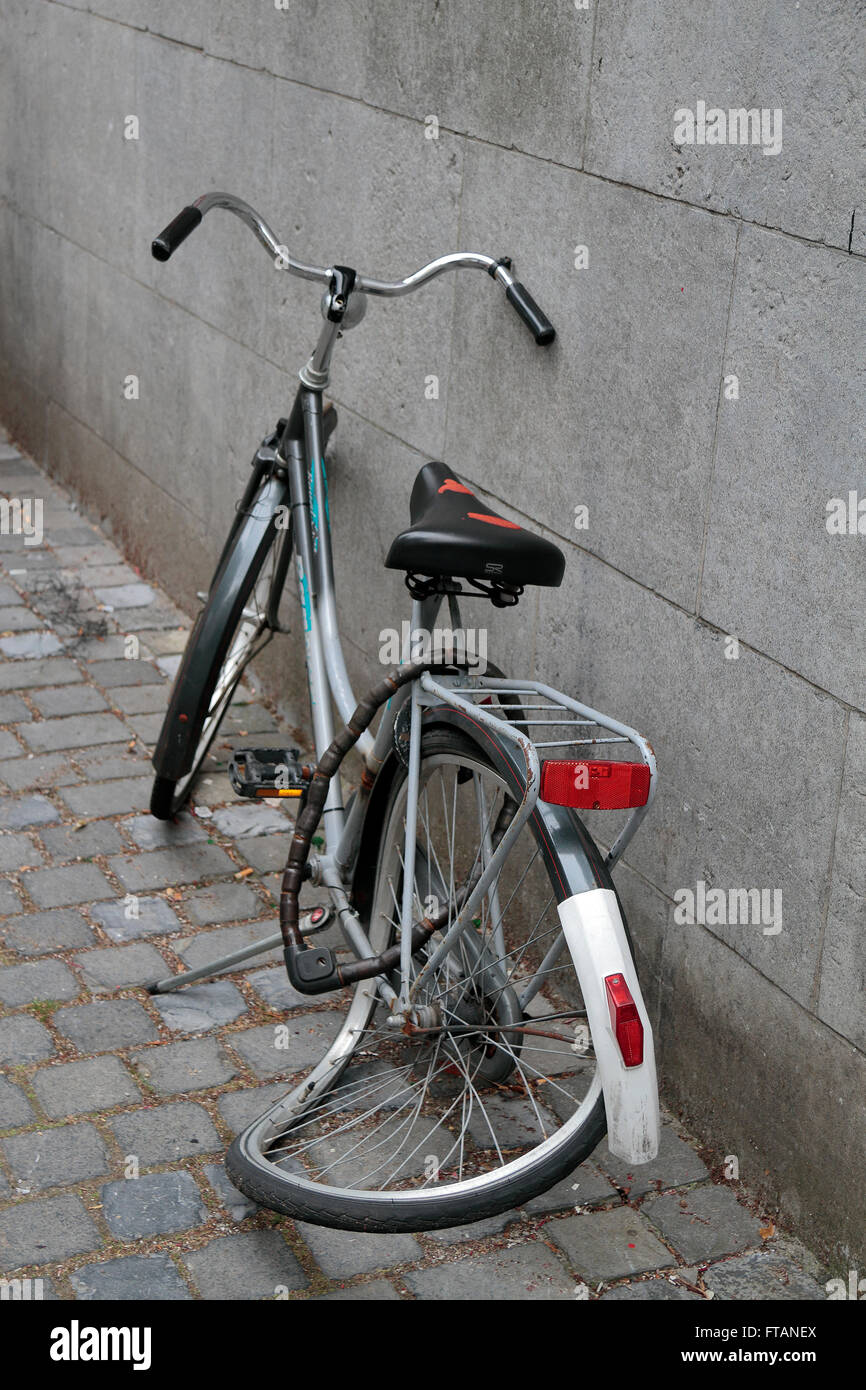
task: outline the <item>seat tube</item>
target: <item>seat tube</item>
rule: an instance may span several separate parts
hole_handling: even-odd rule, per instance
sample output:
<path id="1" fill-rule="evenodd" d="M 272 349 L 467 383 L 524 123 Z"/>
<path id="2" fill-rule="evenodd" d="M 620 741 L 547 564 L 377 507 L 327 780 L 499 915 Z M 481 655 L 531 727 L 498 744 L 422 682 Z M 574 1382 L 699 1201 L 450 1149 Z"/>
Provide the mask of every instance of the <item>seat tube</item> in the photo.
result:
<path id="1" fill-rule="evenodd" d="M 407 790 L 405 818 L 404 864 L 400 918 L 401 922 L 401 969 L 400 1008 L 405 1011 L 409 1006 L 409 986 L 412 957 L 412 933 L 415 886 L 415 867 L 421 756 L 421 709 L 418 682 L 413 680 L 410 690 L 411 711 Z M 422 622 L 422 603 L 415 599 L 412 608 L 412 630 L 417 632 Z"/>

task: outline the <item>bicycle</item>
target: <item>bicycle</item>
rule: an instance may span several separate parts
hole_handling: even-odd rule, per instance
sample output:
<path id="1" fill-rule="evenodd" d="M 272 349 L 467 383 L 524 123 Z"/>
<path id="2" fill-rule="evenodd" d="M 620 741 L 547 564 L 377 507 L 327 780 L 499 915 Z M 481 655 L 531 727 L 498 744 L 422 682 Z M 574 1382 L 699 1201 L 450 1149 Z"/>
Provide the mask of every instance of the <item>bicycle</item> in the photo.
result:
<path id="1" fill-rule="evenodd" d="M 650 745 L 636 730 L 532 678 L 511 679 L 461 648 L 461 599 L 470 598 L 513 607 L 527 585 L 559 586 L 566 560 L 557 546 L 495 513 L 440 461 L 423 465 L 411 493 L 409 526 L 393 541 L 385 565 L 404 572 L 413 604 L 401 661 L 358 702 L 352 693 L 338 633 L 325 451 L 337 411 L 323 402 L 334 344 L 364 316 L 369 301 L 410 293 L 451 269 L 481 268 L 498 284 L 539 345 L 550 346 L 556 331 L 503 257 L 450 252 L 398 281 L 375 279 L 346 266 L 317 267 L 296 261 L 254 208 L 230 194 L 210 193 L 184 209 L 153 243 L 153 256 L 166 261 L 214 207 L 228 210 L 248 224 L 280 269 L 323 284 L 322 327 L 288 416 L 262 441 L 209 591 L 181 661 L 154 759 L 153 813 L 165 819 L 182 807 L 247 664 L 279 628 L 278 603 L 293 559 L 298 584 L 316 761 L 305 764 L 294 749 L 240 749 L 231 758 L 231 781 L 241 796 L 296 798 L 298 813 L 282 884 L 279 936 L 152 987 L 161 992 L 234 965 L 280 943 L 292 986 L 310 1001 L 296 1055 L 287 1059 L 290 1092 L 236 1138 L 225 1160 L 232 1182 L 258 1203 L 307 1221 L 358 1230 L 418 1231 L 476 1221 L 524 1203 L 566 1177 L 608 1133 L 610 1149 L 631 1163 L 648 1162 L 658 1149 L 658 1103 L 652 1035 L 611 870 L 651 806 L 657 769 Z M 576 811 L 595 809 L 629 811 L 607 854 L 598 847 Z M 363 758 L 361 782 L 345 807 L 339 767 L 353 747 Z M 300 916 L 299 895 L 307 880 L 327 888 L 332 910 Z M 344 950 L 315 944 L 315 934 L 330 916 L 340 927 Z M 444 603 L 451 627 L 434 627 Z"/>

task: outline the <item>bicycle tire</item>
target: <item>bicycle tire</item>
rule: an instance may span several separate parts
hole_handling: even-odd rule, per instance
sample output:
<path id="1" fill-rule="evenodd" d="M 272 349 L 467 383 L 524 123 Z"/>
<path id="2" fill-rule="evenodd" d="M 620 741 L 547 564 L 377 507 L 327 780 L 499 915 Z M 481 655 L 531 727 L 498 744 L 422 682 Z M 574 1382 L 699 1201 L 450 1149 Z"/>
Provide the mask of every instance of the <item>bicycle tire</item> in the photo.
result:
<path id="1" fill-rule="evenodd" d="M 156 771 L 149 808 L 156 819 L 167 820 L 177 815 L 189 797 L 195 775 L 210 748 L 249 660 L 270 638 L 266 616 L 254 627 L 244 648 L 237 647 L 243 627 L 245 608 L 280 533 L 277 528 L 278 509 L 288 503 L 288 486 L 284 479 L 275 474 L 262 480 L 250 506 L 235 527 L 220 561 L 206 600 L 191 631 L 175 681 L 152 761 Z M 281 544 L 290 550 L 292 539 L 290 528 L 284 532 Z M 280 571 L 285 574 L 285 550 L 280 557 Z M 234 663 L 230 672 L 226 670 L 230 659 Z"/>
<path id="2" fill-rule="evenodd" d="M 597 1070 L 584 1102 L 575 1102 L 576 1110 L 557 1132 L 557 1143 L 540 1145 L 522 1170 L 493 1172 L 477 1187 L 464 1183 L 462 1192 L 431 1188 L 393 1195 L 383 1192 L 362 1196 L 355 1190 L 326 1186 L 306 1178 L 296 1165 L 294 1172 L 284 1172 L 267 1159 L 268 1123 L 285 1101 L 276 1104 L 236 1138 L 226 1156 L 226 1170 L 234 1184 L 251 1199 L 271 1209 L 308 1222 L 348 1230 L 387 1232 L 424 1231 L 475 1222 L 524 1204 L 566 1177 L 594 1150 L 606 1132 L 604 1102 Z M 471 732 L 441 726 L 426 733 L 422 759 L 443 750 L 467 757 L 467 745 L 473 758 L 491 765 L 480 738 L 473 738 Z M 561 859 L 555 845 L 546 847 L 548 877 L 558 898 L 570 892 L 565 855 Z M 389 793 L 389 810 L 384 819 L 380 855 L 384 855 L 389 823 L 408 773 L 398 766 Z M 357 1049 L 363 1049 L 363 1031 L 359 1033 L 357 1017 L 351 1029 L 348 1013 L 344 1027 L 357 1034 L 352 1051 L 334 1074 L 325 1098 L 330 1094 Z M 599 855 L 595 869 L 606 886 L 613 887 Z M 343 1035 L 341 1031 L 325 1058 L 329 1058 Z M 556 858 L 555 875 L 548 860 L 552 853 Z M 355 987 L 354 1002 L 365 985 Z M 582 1106 L 587 1110 L 577 1125 Z M 298 1106 L 298 1120 L 306 1113 Z M 308 1085 L 306 1078 L 295 1089 Z"/>

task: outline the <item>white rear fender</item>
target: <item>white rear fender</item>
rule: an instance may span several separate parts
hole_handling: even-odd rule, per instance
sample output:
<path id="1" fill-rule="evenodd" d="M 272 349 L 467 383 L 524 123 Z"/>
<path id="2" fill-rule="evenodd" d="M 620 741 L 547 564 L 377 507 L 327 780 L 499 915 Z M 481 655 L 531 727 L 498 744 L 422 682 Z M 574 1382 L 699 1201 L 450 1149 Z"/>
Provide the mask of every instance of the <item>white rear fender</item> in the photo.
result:
<path id="1" fill-rule="evenodd" d="M 615 893 L 609 889 L 594 889 L 571 896 L 557 907 L 566 939 L 580 983 L 604 1093 L 609 1147 L 613 1154 L 634 1165 L 649 1162 L 657 1155 L 659 1140 L 659 1106 L 652 1032 L 629 948 Z M 606 979 L 621 976 L 634 1001 L 643 1030 L 643 1059 L 638 1065 L 626 1066 L 612 1023 Z"/>

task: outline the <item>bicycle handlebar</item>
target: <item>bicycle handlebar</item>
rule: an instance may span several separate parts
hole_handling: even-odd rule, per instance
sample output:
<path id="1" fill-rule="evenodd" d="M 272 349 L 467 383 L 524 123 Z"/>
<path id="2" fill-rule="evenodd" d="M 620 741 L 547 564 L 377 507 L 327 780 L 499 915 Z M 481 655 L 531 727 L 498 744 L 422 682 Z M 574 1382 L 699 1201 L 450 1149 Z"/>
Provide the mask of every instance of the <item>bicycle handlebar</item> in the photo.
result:
<path id="1" fill-rule="evenodd" d="M 410 292 L 446 271 L 459 268 L 481 268 L 504 285 L 507 299 L 540 345 L 549 346 L 555 339 L 556 329 L 526 289 L 511 273 L 510 258 L 495 258 L 479 253 L 448 253 L 435 259 L 400 281 L 384 281 L 360 275 L 356 276 L 354 289 L 373 296 L 396 296 Z M 200 223 L 204 215 L 214 207 L 220 207 L 235 214 L 248 225 L 268 252 L 282 268 L 303 278 L 330 284 L 334 276 L 333 268 L 316 267 L 295 260 L 261 216 L 248 204 L 233 195 L 214 192 L 204 195 L 183 209 L 153 241 L 151 249 L 155 259 L 165 262 Z"/>

